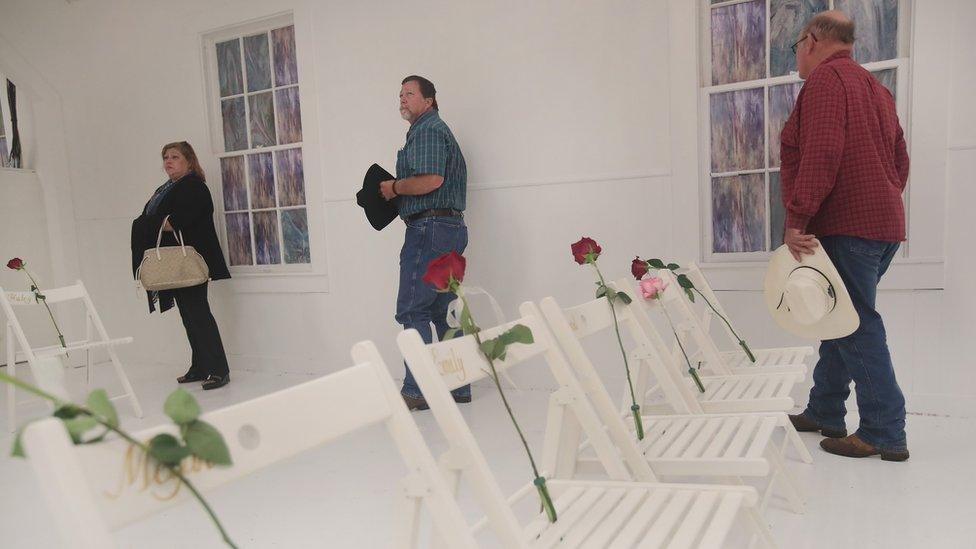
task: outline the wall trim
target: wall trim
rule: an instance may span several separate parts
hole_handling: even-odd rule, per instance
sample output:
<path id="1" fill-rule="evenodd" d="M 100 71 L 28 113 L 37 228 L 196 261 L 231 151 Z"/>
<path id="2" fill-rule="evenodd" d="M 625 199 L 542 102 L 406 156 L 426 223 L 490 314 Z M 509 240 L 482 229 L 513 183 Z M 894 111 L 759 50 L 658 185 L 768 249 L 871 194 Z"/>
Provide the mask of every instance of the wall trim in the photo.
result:
<path id="1" fill-rule="evenodd" d="M 501 180 L 497 181 L 469 182 L 468 187 L 468 192 L 501 189 L 524 188 L 558 185 L 568 185 L 605 182 L 646 180 L 651 179 L 669 178 L 673 175 L 669 169 L 660 171 L 630 172 L 576 176 L 568 176 L 556 178 L 521 180 Z M 329 203 L 354 202 L 356 197 L 349 197 L 327 196 L 324 202 Z"/>

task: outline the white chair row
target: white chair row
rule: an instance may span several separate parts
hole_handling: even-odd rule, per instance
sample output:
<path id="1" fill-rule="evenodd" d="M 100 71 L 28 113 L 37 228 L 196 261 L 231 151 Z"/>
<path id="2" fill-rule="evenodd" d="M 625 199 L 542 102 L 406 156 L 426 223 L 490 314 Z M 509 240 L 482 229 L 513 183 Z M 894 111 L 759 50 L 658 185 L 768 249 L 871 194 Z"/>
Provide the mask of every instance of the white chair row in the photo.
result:
<path id="1" fill-rule="evenodd" d="M 633 354 L 643 393 L 653 377 L 678 416 L 644 416 L 647 436 L 640 443 L 614 404 L 580 340 L 612 329 L 608 301 L 599 299 L 563 311 L 552 298 L 520 306 L 520 319 L 481 331 L 481 338 L 491 338 L 519 322 L 532 330 L 534 343 L 510 346 L 505 360 L 495 362 L 501 372 L 543 362 L 559 387 L 550 397 L 541 463 L 560 518 L 551 524 L 544 513 L 522 514 L 518 503 L 537 494 L 532 482 L 506 497 L 449 390 L 486 377 L 488 365 L 472 336 L 426 345 L 414 330 L 402 332 L 396 342 L 422 389 L 439 428 L 450 445 L 447 452 L 435 460 L 398 393 L 386 367 L 372 343 L 364 341 L 353 348 L 354 367 L 248 402 L 205 414 L 204 418 L 223 432 L 236 462 L 231 468 L 195 468 L 189 476 L 204 492 L 305 450 L 370 425 L 385 423 L 410 473 L 398 491 L 403 499 L 395 541 L 399 548 L 419 545 L 423 508 L 433 523 L 432 546 L 475 547 L 489 534 L 504 547 L 726 547 L 735 540 L 775 545 L 761 513 L 777 483 L 796 511 L 803 503 L 784 467 L 783 453 L 790 443 L 805 462 L 811 459 L 783 413 L 793 402 L 782 396 L 803 373 L 732 373 L 726 376 L 705 376 L 706 394 L 699 394 L 648 323 L 647 313 L 656 303 L 618 304 L 617 317 L 636 343 Z M 131 484 L 112 500 L 104 494 L 118 489 L 117 473 L 133 451 L 123 440 L 74 447 L 58 419 L 50 419 L 30 425 L 23 441 L 46 498 L 70 546 L 101 547 L 111 544 L 113 531 L 186 498 L 185 489 L 168 501 L 158 501 Z M 466 522 L 457 497 L 460 482 L 467 484 L 485 517 L 471 525 Z M 695 476 L 732 484 L 664 483 L 662 477 Z M 763 494 L 742 482 L 741 477 L 768 478 Z M 595 465 L 608 480 L 580 480 L 579 475 Z M 139 432 L 135 437 L 145 441 L 169 426 Z M 783 430 L 784 447 L 776 449 L 772 437 L 775 430 Z"/>

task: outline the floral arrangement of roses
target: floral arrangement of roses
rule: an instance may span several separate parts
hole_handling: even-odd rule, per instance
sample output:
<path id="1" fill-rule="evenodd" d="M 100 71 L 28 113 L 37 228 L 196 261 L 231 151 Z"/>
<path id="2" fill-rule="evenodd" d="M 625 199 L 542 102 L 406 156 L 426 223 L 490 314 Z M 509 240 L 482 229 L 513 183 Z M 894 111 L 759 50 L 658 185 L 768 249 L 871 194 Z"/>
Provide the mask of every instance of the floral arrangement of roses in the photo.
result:
<path id="1" fill-rule="evenodd" d="M 629 304 L 633 301 L 630 296 L 624 292 L 608 287 L 597 263 L 598 259 L 603 250 L 593 238 L 583 237 L 578 241 L 570 246 L 574 260 L 580 265 L 592 265 L 598 277 L 596 294 L 596 298 L 605 297 L 609 305 L 613 320 L 618 343 L 623 359 L 629 389 L 632 402 L 631 410 L 635 425 L 635 429 L 638 440 L 643 440 L 644 432 L 640 410 L 634 390 L 627 355 L 621 339 L 618 321 L 614 304 L 619 301 L 625 305 Z"/>
<path id="2" fill-rule="evenodd" d="M 638 255 L 632 262 L 631 271 L 636 280 L 640 281 L 651 269 L 661 270 L 665 268 L 674 274 L 678 283 L 684 291 L 689 300 L 694 304 L 696 292 L 702 300 L 726 325 L 737 340 L 741 348 L 752 363 L 756 362 L 754 355 L 745 340 L 737 334 L 727 318 L 718 311 L 714 306 L 694 284 L 686 274 L 676 272 L 682 267 L 675 263 L 665 263 L 660 259 L 643 260 Z"/>
<path id="3" fill-rule="evenodd" d="M 557 518 L 556 511 L 547 487 L 545 478 L 539 472 L 523 432 L 516 419 L 500 383 L 499 375 L 495 365 L 496 360 L 505 361 L 508 346 L 515 344 L 532 344 L 534 340 L 531 329 L 521 324 L 516 324 L 503 333 L 491 339 L 483 340 L 480 335 L 480 330 L 473 318 L 464 294 L 462 285 L 466 266 L 466 259 L 455 251 L 451 251 L 436 258 L 429 263 L 422 280 L 434 287 L 437 292 L 455 294 L 461 302 L 462 307 L 459 319 L 460 327 L 449 331 L 445 336 L 445 340 L 454 337 L 459 333 L 465 336 L 472 336 L 488 362 L 491 377 L 500 395 L 504 406 L 520 438 L 529 460 L 534 477 L 533 483 L 537 490 L 543 508 L 550 522 L 556 522 Z"/>
<path id="4" fill-rule="evenodd" d="M 649 300 L 660 299 L 668 285 L 662 278 L 652 276 L 647 278 L 640 279 L 639 286 L 642 297 Z M 683 346 L 681 340 L 676 331 L 672 320 L 668 312 L 666 307 L 662 304 L 661 308 L 664 312 L 679 347 L 688 367 L 688 372 L 694 381 L 699 391 L 704 393 L 705 389 L 703 385 L 696 369 L 692 367 L 691 363 Z"/>

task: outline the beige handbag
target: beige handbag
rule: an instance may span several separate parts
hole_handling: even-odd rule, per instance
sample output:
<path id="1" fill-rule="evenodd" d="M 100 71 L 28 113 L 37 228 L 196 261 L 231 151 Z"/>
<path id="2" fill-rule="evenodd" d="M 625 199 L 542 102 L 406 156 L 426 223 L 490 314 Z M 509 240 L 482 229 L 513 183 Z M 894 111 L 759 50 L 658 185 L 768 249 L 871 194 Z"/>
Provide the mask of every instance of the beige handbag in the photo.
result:
<path id="1" fill-rule="evenodd" d="M 174 289 L 196 286 L 207 282 L 209 278 L 209 269 L 203 257 L 191 246 L 185 246 L 181 232 L 175 233 L 179 242 L 179 246 L 161 246 L 163 231 L 169 216 L 165 216 L 158 234 L 156 247 L 145 251 L 137 273 L 138 278 L 143 288 L 148 291 L 156 291 Z"/>

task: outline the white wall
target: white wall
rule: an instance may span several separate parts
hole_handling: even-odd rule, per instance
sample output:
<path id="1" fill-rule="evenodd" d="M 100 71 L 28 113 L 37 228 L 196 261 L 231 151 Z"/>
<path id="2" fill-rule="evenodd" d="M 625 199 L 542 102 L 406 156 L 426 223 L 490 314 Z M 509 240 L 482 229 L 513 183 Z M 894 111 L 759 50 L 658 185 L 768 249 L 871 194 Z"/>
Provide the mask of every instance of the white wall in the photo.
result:
<path id="1" fill-rule="evenodd" d="M 214 29 L 294 9 L 301 67 L 312 67 L 300 75 L 305 101 L 306 153 L 320 168 L 306 174 L 325 226 L 314 238 L 325 239 L 328 281 L 304 285 L 314 292 L 253 292 L 253 280 L 214 283 L 212 299 L 233 368 L 325 373 L 343 366 L 351 343 L 364 338 L 375 338 L 397 374 L 394 313 L 401 226 L 377 233 L 368 227 L 353 199 L 366 166 L 377 160 L 391 167 L 406 130 L 394 103 L 402 76 L 425 73 L 437 84 L 442 112 L 462 144 L 469 165 L 469 279 L 491 289 L 511 315 L 521 300 L 555 294 L 568 303 L 590 295 L 593 275 L 572 262 L 568 245 L 584 234 L 604 242 L 607 274 L 624 274 L 634 253 L 651 254 L 667 245 L 670 214 L 666 193 L 670 168 L 667 24 L 664 1 L 470 3 L 430 0 L 405 5 L 389 1 L 347 2 L 168 2 L 164 4 L 113 2 L 38 3 L 22 0 L 5 5 L 0 33 L 60 95 L 82 270 L 111 332 L 135 334 L 138 344 L 128 351 L 131 360 L 186 364 L 187 346 L 176 314 L 149 318 L 130 281 L 128 247 L 129 222 L 162 178 L 158 157 L 160 144 L 182 138 L 196 144 L 209 174 L 219 172 L 208 143 L 200 35 Z"/>
<path id="2" fill-rule="evenodd" d="M 970 103 L 975 89 L 972 69 L 976 56 L 966 44 L 968 32 L 976 21 L 976 4 L 965 0 L 927 0 L 913 3 L 914 24 L 910 124 L 912 167 L 910 182 L 911 258 L 897 261 L 883 281 L 877 303 L 886 323 L 889 344 L 899 381 L 907 397 L 909 412 L 976 415 L 976 375 L 973 371 L 969 340 L 976 329 L 976 293 L 966 285 L 976 270 L 968 242 L 970 211 L 976 140 L 974 108 Z M 714 265 L 706 272 L 724 291 L 719 295 L 743 328 L 745 338 L 760 346 L 802 343 L 778 330 L 761 304 L 762 265 Z M 698 128 L 691 123 L 681 127 L 674 125 L 672 194 L 675 201 L 674 256 L 700 257 L 698 170 Z M 679 92 L 697 85 L 698 12 L 694 2 L 670 1 L 673 119 L 698 120 L 697 97 L 690 93 L 682 97 Z"/>
<path id="3" fill-rule="evenodd" d="M 300 284 L 239 279 L 215 284 L 213 302 L 234 368 L 324 373 L 343 366 L 350 343 L 365 337 L 376 339 L 389 363 L 396 364 L 393 315 L 402 227 L 375 233 L 364 222 L 352 199 L 366 165 L 377 160 L 391 167 L 406 128 L 394 110 L 398 81 L 408 73 L 428 74 L 438 86 L 443 114 L 462 143 L 469 165 L 470 280 L 492 289 L 509 315 L 521 300 L 554 294 L 564 303 L 580 301 L 590 292 L 592 275 L 569 260 L 568 245 L 584 233 L 606 244 L 605 269 L 621 275 L 633 254 L 700 257 L 698 158 L 698 2 L 679 0 L 593 2 L 456 2 L 424 0 L 405 7 L 395 2 L 175 1 L 157 5 L 85 0 L 69 4 L 8 1 L 0 25 L 0 71 L 13 66 L 39 97 L 34 107 L 38 124 L 39 172 L 51 215 L 53 271 L 62 278 L 75 269 L 89 283 L 111 331 L 137 336 L 130 359 L 171 364 L 174 372 L 187 361 L 187 347 L 176 314 L 150 318 L 129 277 L 128 232 L 130 220 L 162 177 L 158 165 L 159 144 L 183 138 L 197 144 L 209 174 L 218 171 L 209 143 L 200 36 L 212 29 L 294 10 L 302 75 L 308 170 L 312 212 L 324 222 L 313 238 L 324 239 L 328 274 Z M 972 52 L 964 37 L 976 20 L 976 5 L 964 0 L 915 1 L 913 106 L 913 203 L 926 228 L 924 257 L 895 269 L 879 299 L 899 375 L 913 412 L 976 413 L 976 387 L 964 343 L 974 327 L 974 291 L 965 286 L 975 266 L 967 242 L 974 154 Z M 751 341 L 759 345 L 790 343 L 763 311 L 757 290 L 762 267 L 723 267 L 709 271 L 728 291 L 721 294 Z"/>

